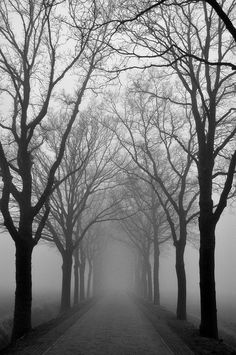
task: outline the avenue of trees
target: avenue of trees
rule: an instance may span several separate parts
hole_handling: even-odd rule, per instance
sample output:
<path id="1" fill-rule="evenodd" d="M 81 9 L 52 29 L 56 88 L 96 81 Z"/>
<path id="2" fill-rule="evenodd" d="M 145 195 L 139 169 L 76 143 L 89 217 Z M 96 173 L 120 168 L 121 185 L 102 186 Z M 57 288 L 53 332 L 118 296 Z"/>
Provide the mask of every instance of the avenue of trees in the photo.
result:
<path id="1" fill-rule="evenodd" d="M 76 264 L 80 271 L 80 283 L 84 278 L 84 268 L 82 267 L 84 251 L 81 243 L 88 230 L 96 223 L 108 220 L 115 216 L 114 208 L 117 208 L 118 201 L 113 202 L 108 200 L 108 195 L 115 183 L 115 177 L 118 171 L 112 160 L 116 154 L 117 147 L 111 144 L 113 139 L 112 132 L 91 118 L 91 110 L 82 114 L 79 122 L 74 127 L 68 138 L 62 161 L 55 175 L 54 180 L 56 181 L 54 190 L 51 195 L 48 205 L 50 211 L 42 237 L 43 239 L 55 244 L 62 257 L 63 262 L 62 267 L 62 282 L 61 311 L 64 312 L 70 308 L 71 297 L 70 290 L 73 256 Z M 45 154 L 42 154 L 38 168 L 37 175 L 38 177 L 35 183 L 37 189 L 40 185 L 45 186 L 49 170 L 51 165 L 50 160 L 50 156 L 47 161 Z M 48 139 L 48 143 L 51 151 L 56 153 L 61 134 L 60 128 L 62 124 L 61 119 L 55 130 Z M 81 290 L 80 299 L 85 297 L 85 290 Z M 78 291 L 73 303 L 78 304 Z M 79 262 L 78 255 L 80 255 L 80 262 L 82 263 L 79 268 Z M 47 176 L 43 176 L 42 172 L 45 172 Z"/>
<path id="2" fill-rule="evenodd" d="M 146 2 L 142 1 L 135 5 L 128 2 L 86 1 L 32 1 L 2 0 L 0 6 L 0 154 L 1 196 L 0 207 L 3 223 L 15 245 L 16 290 L 12 337 L 13 341 L 30 331 L 32 294 L 31 259 L 33 249 L 41 239 L 54 243 L 62 258 L 61 312 L 71 308 L 71 290 L 72 268 L 74 262 L 74 304 L 95 292 L 99 271 L 99 255 L 106 244 L 106 237 L 102 232 L 101 224 L 108 221 L 121 231 L 119 240 L 133 250 L 136 260 L 134 290 L 160 305 L 159 272 L 159 257 L 161 249 L 171 240 L 175 248 L 178 291 L 176 315 L 178 319 L 186 319 L 186 283 L 184 253 L 187 240 L 194 238 L 195 233 L 200 235 L 199 269 L 200 274 L 201 317 L 200 335 L 218 338 L 215 281 L 215 229 L 229 199 L 234 197 L 235 189 L 236 146 L 235 141 L 235 65 L 236 31 L 233 22 L 236 1 L 216 1 L 186 2 L 172 1 Z M 85 271 L 88 267 L 87 285 L 85 287 Z"/>
<path id="3" fill-rule="evenodd" d="M 103 62 L 110 51 L 107 46 L 110 34 L 106 33 L 108 26 L 96 28 L 96 22 L 102 20 L 102 14 L 98 12 L 93 2 L 78 5 L 72 0 L 67 11 L 68 16 L 61 17 L 65 10 L 63 2 L 51 1 L 41 1 L 2 1 L 0 7 L 0 23 L 1 45 L 0 53 L 1 73 L 1 127 L 2 131 L 0 149 L 0 165 L 3 184 L 0 209 L 4 220 L 4 224 L 13 240 L 16 248 L 16 290 L 13 332 L 12 336 L 13 340 L 23 335 L 31 329 L 31 308 L 32 294 L 31 271 L 31 259 L 32 251 L 40 238 L 49 214 L 49 206 L 47 202 L 55 183 L 55 174 L 62 160 L 68 136 L 79 112 L 79 108 L 89 82 L 97 70 L 102 68 Z M 63 115 L 65 124 L 56 151 L 49 154 L 52 159 L 48 168 L 47 181 L 40 195 L 35 198 L 33 190 L 33 171 L 37 163 L 37 152 L 40 148 L 44 149 L 45 135 L 50 134 L 50 119 L 58 114 Z M 45 210 L 38 222 L 33 223 L 45 205 Z"/>

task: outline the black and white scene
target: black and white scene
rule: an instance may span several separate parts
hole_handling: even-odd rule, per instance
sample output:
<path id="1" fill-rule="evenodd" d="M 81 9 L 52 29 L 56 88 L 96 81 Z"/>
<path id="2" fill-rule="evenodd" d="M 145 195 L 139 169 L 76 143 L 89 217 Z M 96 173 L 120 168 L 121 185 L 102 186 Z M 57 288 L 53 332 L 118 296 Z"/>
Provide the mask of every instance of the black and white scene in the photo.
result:
<path id="1" fill-rule="evenodd" d="M 0 355 L 236 355 L 236 37 L 236 0 L 0 0 Z"/>

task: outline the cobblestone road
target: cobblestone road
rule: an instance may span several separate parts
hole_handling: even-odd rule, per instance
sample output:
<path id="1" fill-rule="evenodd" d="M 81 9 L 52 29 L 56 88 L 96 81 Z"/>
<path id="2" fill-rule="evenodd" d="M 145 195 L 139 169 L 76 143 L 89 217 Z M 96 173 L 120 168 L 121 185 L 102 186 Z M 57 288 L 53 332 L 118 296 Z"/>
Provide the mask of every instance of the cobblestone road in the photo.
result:
<path id="1" fill-rule="evenodd" d="M 119 355 L 143 355 L 147 354 L 170 355 L 174 354 L 154 328 L 150 322 L 130 299 L 124 295 L 119 297 L 105 298 L 99 302 L 81 318 L 56 341 L 50 348 L 45 351 L 43 355 Z"/>

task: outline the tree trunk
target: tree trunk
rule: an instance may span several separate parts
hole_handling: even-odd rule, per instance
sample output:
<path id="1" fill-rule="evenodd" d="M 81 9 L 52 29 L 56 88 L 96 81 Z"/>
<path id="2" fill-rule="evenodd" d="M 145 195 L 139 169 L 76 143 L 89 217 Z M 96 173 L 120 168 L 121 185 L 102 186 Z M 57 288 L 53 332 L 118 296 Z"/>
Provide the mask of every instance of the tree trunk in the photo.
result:
<path id="1" fill-rule="evenodd" d="M 147 271 L 146 264 L 144 258 L 142 258 L 141 275 L 142 291 L 142 296 L 145 298 L 147 298 L 148 293 L 147 290 Z"/>
<path id="2" fill-rule="evenodd" d="M 176 248 L 176 265 L 177 283 L 178 287 L 177 306 L 177 312 L 176 310 L 177 319 L 182 320 L 186 320 L 186 277 L 184 261 L 184 255 L 185 245 L 182 241 L 178 241 L 175 246 Z"/>
<path id="3" fill-rule="evenodd" d="M 199 175 L 200 197 L 199 201 L 200 211 L 199 221 L 200 241 L 199 263 L 200 285 L 201 318 L 200 331 L 200 335 L 207 337 L 218 339 L 217 313 L 215 283 L 215 263 L 214 259 L 215 249 L 215 229 L 217 221 L 214 220 L 213 211 L 212 188 L 212 174 L 214 162 L 204 151 L 200 154 Z"/>
<path id="4" fill-rule="evenodd" d="M 60 312 L 64 312 L 70 309 L 71 303 L 71 283 L 72 263 L 72 252 L 65 252 L 63 256 L 62 275 L 62 286 L 61 299 L 61 303 Z"/>
<path id="5" fill-rule="evenodd" d="M 79 264 L 78 249 L 76 249 L 74 253 L 74 304 L 75 306 L 78 305 L 79 301 Z"/>
<path id="6" fill-rule="evenodd" d="M 143 297 L 143 287 L 142 270 L 142 256 L 141 258 L 140 253 L 138 253 L 137 261 L 136 274 L 137 290 L 139 297 Z"/>
<path id="7" fill-rule="evenodd" d="M 152 279 L 152 272 L 151 265 L 149 260 L 148 259 L 146 263 L 147 277 L 147 287 L 148 285 L 147 296 L 149 301 L 152 301 L 153 294 Z"/>
<path id="8" fill-rule="evenodd" d="M 79 270 L 80 278 L 80 301 L 83 301 L 85 298 L 85 263 L 81 263 L 80 266 Z"/>
<path id="9" fill-rule="evenodd" d="M 200 231 L 200 256 L 199 260 L 200 276 L 201 316 L 200 335 L 207 337 L 218 339 L 217 314 L 216 298 L 215 283 L 215 263 L 214 259 L 215 249 L 215 222 L 210 223 L 210 219 L 205 217 L 199 219 Z"/>
<path id="10" fill-rule="evenodd" d="M 87 290 L 86 295 L 87 293 L 87 299 L 91 298 L 90 297 L 91 291 L 91 284 L 93 269 L 92 263 L 90 260 L 88 264 L 89 266 L 88 274 L 87 285 Z"/>
<path id="11" fill-rule="evenodd" d="M 154 287 L 153 301 L 155 305 L 160 305 L 160 297 L 159 278 L 159 261 L 160 253 L 158 241 L 154 237 L 154 257 L 153 276 L 153 289 Z"/>
<path id="12" fill-rule="evenodd" d="M 15 303 L 14 310 L 14 314 L 12 336 L 12 342 L 21 337 L 31 330 L 31 316 L 32 294 L 32 283 L 31 264 L 33 247 L 33 243 L 26 242 L 21 239 L 19 243 L 15 242 L 16 251 L 15 255 L 16 279 Z"/>
<path id="13" fill-rule="evenodd" d="M 141 290 L 140 283 L 141 285 L 140 277 L 141 279 L 140 274 L 140 262 L 139 257 L 137 254 L 135 257 L 134 275 L 134 291 L 137 296 L 141 296 Z"/>
<path id="14" fill-rule="evenodd" d="M 93 272 L 93 296 L 98 297 L 100 293 L 101 279 L 100 281 L 101 275 L 101 261 L 99 257 L 97 256 L 96 255 L 94 259 Z"/>
<path id="15" fill-rule="evenodd" d="M 157 197 L 153 189 L 154 188 L 151 188 L 152 206 L 152 224 L 154 235 L 154 240 L 153 244 L 154 248 L 153 273 L 153 303 L 156 305 L 160 305 L 160 293 L 159 274 L 160 257 L 159 238 L 159 230 L 157 220 L 158 213 L 157 210 L 157 202 L 156 197 Z"/>

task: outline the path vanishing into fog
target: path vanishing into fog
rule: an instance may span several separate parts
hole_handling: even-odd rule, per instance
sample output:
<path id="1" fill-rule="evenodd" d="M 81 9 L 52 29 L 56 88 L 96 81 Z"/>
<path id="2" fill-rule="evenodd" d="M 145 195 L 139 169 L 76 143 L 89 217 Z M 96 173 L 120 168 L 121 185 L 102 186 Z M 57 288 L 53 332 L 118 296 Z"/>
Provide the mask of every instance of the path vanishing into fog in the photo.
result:
<path id="1" fill-rule="evenodd" d="M 51 346 L 45 351 L 43 355 L 88 355 L 92 354 L 111 355 L 142 355 L 149 354 L 170 355 L 176 353 L 171 350 L 167 344 L 154 328 L 150 322 L 140 310 L 136 304 L 132 302 L 131 298 L 125 295 L 120 295 L 113 297 L 105 298 L 99 301 L 71 327 Z"/>

